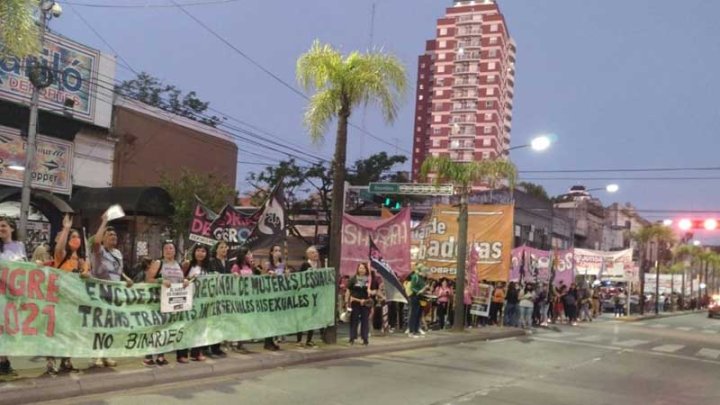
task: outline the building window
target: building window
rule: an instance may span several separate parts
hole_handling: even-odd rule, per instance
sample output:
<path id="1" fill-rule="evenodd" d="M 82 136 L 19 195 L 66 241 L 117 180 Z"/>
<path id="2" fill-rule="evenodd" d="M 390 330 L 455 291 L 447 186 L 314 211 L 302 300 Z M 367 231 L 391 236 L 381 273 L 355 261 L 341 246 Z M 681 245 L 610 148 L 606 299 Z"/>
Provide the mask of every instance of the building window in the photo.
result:
<path id="1" fill-rule="evenodd" d="M 441 133 L 441 129 L 439 128 L 433 128 L 432 132 L 434 136 L 435 135 L 440 135 Z"/>
<path id="2" fill-rule="evenodd" d="M 487 95 L 490 96 L 490 95 L 494 95 L 494 90 L 496 89 L 492 88 L 488 88 L 487 91 Z"/>
<path id="3" fill-rule="evenodd" d="M 426 64 L 425 63 L 421 63 L 420 68 L 421 66 L 421 69 L 426 67 Z"/>
<path id="4" fill-rule="evenodd" d="M 444 60 L 445 58 L 445 53 L 439 53 L 438 59 L 440 60 Z"/>
<path id="5" fill-rule="evenodd" d="M 438 65 L 437 72 L 440 73 L 444 73 L 445 71 L 445 67 L 444 65 L 440 65 L 439 67 Z"/>
<path id="6" fill-rule="evenodd" d="M 419 78 L 420 76 L 420 79 L 424 79 L 425 77 L 425 75 L 424 74 L 420 74 Z"/>
<path id="7" fill-rule="evenodd" d="M 442 78 L 438 78 L 437 81 L 437 86 L 441 86 L 440 87 L 444 85 L 444 80 Z"/>
<path id="8" fill-rule="evenodd" d="M 489 52 L 489 57 L 493 57 L 493 58 L 497 56 L 497 50 L 495 49 L 491 49 Z"/>
<path id="9" fill-rule="evenodd" d="M 441 36 L 446 35 L 447 35 L 447 28 L 441 28 L 440 30 L 440 34 Z"/>
<path id="10" fill-rule="evenodd" d="M 439 123 L 437 122 L 441 122 L 442 118 L 440 115 L 434 115 L 434 119 L 433 117 L 434 122 Z"/>
<path id="11" fill-rule="evenodd" d="M 423 95 L 419 95 L 418 98 L 418 100 L 423 100 L 424 96 Z"/>
<path id="12" fill-rule="evenodd" d="M 424 85 L 420 84 L 419 87 L 420 90 L 423 90 L 424 89 Z"/>
<path id="13" fill-rule="evenodd" d="M 488 65 L 488 69 L 491 70 L 495 70 L 496 68 L 496 63 L 494 62 L 489 62 Z"/>
<path id="14" fill-rule="evenodd" d="M 497 32 L 498 30 L 498 24 L 492 24 L 490 30 L 492 32 Z"/>
<path id="15" fill-rule="evenodd" d="M 439 147 L 440 145 L 440 140 L 438 139 L 433 139 L 432 143 L 433 147 Z"/>
<path id="16" fill-rule="evenodd" d="M 482 155 L 483 159 L 489 159 L 490 154 L 488 153 L 490 152 L 483 152 Z"/>
<path id="17" fill-rule="evenodd" d="M 483 129 L 483 133 L 485 134 L 489 134 L 493 131 L 492 130 L 491 126 L 484 126 Z M 489 139 L 485 139 L 488 141 L 489 141 Z"/>
<path id="18" fill-rule="evenodd" d="M 491 43 L 489 44 L 497 44 L 498 40 L 498 38 L 496 37 L 491 37 L 489 42 Z"/>
<path id="19" fill-rule="evenodd" d="M 447 44 L 448 43 L 444 40 L 440 40 L 442 41 L 439 41 L 439 48 L 446 48 Z M 442 60 L 445 57 L 441 57 Z"/>
<path id="20" fill-rule="evenodd" d="M 437 91 L 436 89 L 435 95 L 438 96 L 442 96 L 443 94 L 443 90 L 439 89 Z"/>
<path id="21" fill-rule="evenodd" d="M 488 138 L 484 138 L 483 141 L 483 146 L 490 146 L 491 144 L 491 140 Z M 486 129 L 489 129 L 489 127 L 486 127 Z"/>
<path id="22" fill-rule="evenodd" d="M 496 79 L 495 75 L 488 75 L 487 77 L 487 81 L 490 83 L 494 83 Z"/>
<path id="23" fill-rule="evenodd" d="M 488 108 L 492 108 L 494 104 L 493 101 L 485 101 L 485 107 Z"/>
<path id="24" fill-rule="evenodd" d="M 492 113 L 486 113 L 485 112 L 484 117 L 486 121 L 491 121 L 492 119 Z"/>

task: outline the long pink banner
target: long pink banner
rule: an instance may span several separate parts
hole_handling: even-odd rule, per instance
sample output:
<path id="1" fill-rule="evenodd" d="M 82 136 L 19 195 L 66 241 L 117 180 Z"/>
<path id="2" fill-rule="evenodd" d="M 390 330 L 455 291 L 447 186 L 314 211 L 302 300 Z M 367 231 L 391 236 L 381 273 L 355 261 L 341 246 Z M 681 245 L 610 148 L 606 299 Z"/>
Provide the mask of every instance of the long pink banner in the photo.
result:
<path id="1" fill-rule="evenodd" d="M 550 278 L 551 251 L 541 250 L 525 246 L 512 249 L 512 264 L 510 280 L 518 281 L 520 277 L 524 251 L 526 253 L 525 260 L 525 273 L 523 277 L 525 281 L 533 281 L 548 282 Z M 561 280 L 567 286 L 574 282 L 573 255 L 573 250 L 560 250 L 556 252 L 559 256 L 555 273 L 554 284 L 559 284 Z"/>
<path id="2" fill-rule="evenodd" d="M 400 279 L 405 279 L 411 271 L 410 266 L 410 208 L 405 208 L 389 219 L 371 219 L 344 214 L 342 229 L 341 274 L 351 276 L 355 274 L 358 264 L 369 261 L 369 237 L 371 236 L 382 253 L 385 260 Z"/>

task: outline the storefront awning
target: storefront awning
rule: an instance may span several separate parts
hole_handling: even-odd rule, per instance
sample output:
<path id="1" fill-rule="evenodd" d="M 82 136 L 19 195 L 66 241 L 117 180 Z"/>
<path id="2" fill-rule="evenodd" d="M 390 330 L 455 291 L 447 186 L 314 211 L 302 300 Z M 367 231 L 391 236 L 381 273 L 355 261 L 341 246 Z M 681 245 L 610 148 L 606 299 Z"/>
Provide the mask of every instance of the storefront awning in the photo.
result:
<path id="1" fill-rule="evenodd" d="M 85 215 L 100 214 L 113 204 L 119 204 L 127 215 L 142 216 L 157 216 L 162 217 L 171 215 L 174 211 L 171 198 L 167 191 L 159 187 L 115 187 L 111 188 L 82 188 L 73 194 L 70 204 L 75 210 Z"/>
<path id="2" fill-rule="evenodd" d="M 31 199 L 36 203 L 43 202 L 48 203 L 56 208 L 62 213 L 74 213 L 74 211 L 66 201 L 59 197 L 49 192 L 37 190 L 32 190 L 31 195 Z M 21 189 L 16 187 L 0 188 L 0 202 L 8 200 L 20 200 Z"/>

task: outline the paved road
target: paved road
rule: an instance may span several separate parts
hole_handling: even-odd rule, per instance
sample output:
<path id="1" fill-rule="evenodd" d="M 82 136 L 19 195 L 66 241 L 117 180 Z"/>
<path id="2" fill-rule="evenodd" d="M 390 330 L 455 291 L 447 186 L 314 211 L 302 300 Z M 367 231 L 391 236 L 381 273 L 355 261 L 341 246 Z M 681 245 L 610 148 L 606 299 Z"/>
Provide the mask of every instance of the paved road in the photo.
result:
<path id="1" fill-rule="evenodd" d="M 720 405 L 720 321 L 707 319 L 703 314 L 632 323 L 606 319 L 577 327 L 561 326 L 540 330 L 528 336 L 490 342 L 481 342 L 438 348 L 409 351 L 274 370 L 210 381 L 197 381 L 55 402 L 59 404 L 95 405 L 100 404 L 126 405 L 149 404 L 328 404 L 350 405 L 385 404 L 551 404 L 555 405 L 632 404 L 661 404 Z"/>

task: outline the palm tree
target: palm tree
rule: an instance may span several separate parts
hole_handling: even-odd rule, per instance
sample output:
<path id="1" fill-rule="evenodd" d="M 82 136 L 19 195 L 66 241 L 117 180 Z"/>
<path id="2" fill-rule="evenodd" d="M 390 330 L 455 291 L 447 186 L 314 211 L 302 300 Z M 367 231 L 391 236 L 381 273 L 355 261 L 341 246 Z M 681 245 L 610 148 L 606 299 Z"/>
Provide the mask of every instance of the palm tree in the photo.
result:
<path id="1" fill-rule="evenodd" d="M 40 0 L 2 0 L 0 3 L 0 44 L 0 56 L 7 55 L 12 55 L 21 58 L 29 55 L 36 54 L 39 49 L 39 33 L 38 26 L 33 17 L 33 13 Z"/>
<path id="2" fill-rule="evenodd" d="M 700 265 L 700 258 L 702 254 L 702 248 L 692 245 L 684 244 L 679 246 L 674 250 L 674 254 L 677 260 L 687 261 L 689 263 L 690 271 L 689 275 L 690 279 L 690 296 L 692 296 L 693 286 L 694 288 L 694 276 L 698 266 Z M 685 272 L 683 272 L 683 286 L 682 290 L 683 298 L 685 297 Z"/>
<path id="3" fill-rule="evenodd" d="M 680 262 L 675 262 L 670 266 L 665 269 L 666 273 L 671 275 L 671 287 L 670 291 L 671 309 L 674 313 L 674 307 L 672 303 L 672 297 L 675 292 L 674 288 L 675 274 L 680 274 L 684 273 L 684 264 Z M 684 279 L 683 282 L 684 284 Z"/>
<path id="4" fill-rule="evenodd" d="M 671 228 L 660 224 L 651 224 L 640 229 L 639 231 L 632 234 L 632 239 L 638 242 L 640 254 L 640 313 L 644 315 L 645 303 L 645 271 L 648 264 L 647 250 L 651 243 L 657 243 L 657 247 L 671 245 L 675 240 L 675 236 Z"/>
<path id="5" fill-rule="evenodd" d="M 356 107 L 373 103 L 378 103 L 386 123 L 391 123 L 395 120 L 400 100 L 404 97 L 407 85 L 405 68 L 400 60 L 394 56 L 380 51 L 372 51 L 365 53 L 353 52 L 345 56 L 331 46 L 315 40 L 308 52 L 299 57 L 296 68 L 297 82 L 308 92 L 315 92 L 310 99 L 304 118 L 304 123 L 308 130 L 313 141 L 318 142 L 324 139 L 324 134 L 332 121 L 337 118 L 337 127 L 333 165 L 332 211 L 330 227 L 330 263 L 336 270 L 336 275 L 339 279 L 342 216 L 344 211 L 344 189 L 347 141 L 349 118 Z M 329 341 L 335 340 L 330 334 Z"/>
<path id="6" fill-rule="evenodd" d="M 433 182 L 436 184 L 447 183 L 453 184 L 460 196 L 457 263 L 454 314 L 453 331 L 464 331 L 464 291 L 467 251 L 468 229 L 468 197 L 473 185 L 482 181 L 494 187 L 502 179 L 506 179 L 509 183 L 510 188 L 512 191 L 517 175 L 517 170 L 512 162 L 501 160 L 492 161 L 488 160 L 465 162 L 456 162 L 445 156 L 435 157 L 431 156 L 424 161 L 421 168 L 421 176 L 427 178 L 430 174 L 434 174 Z"/>

